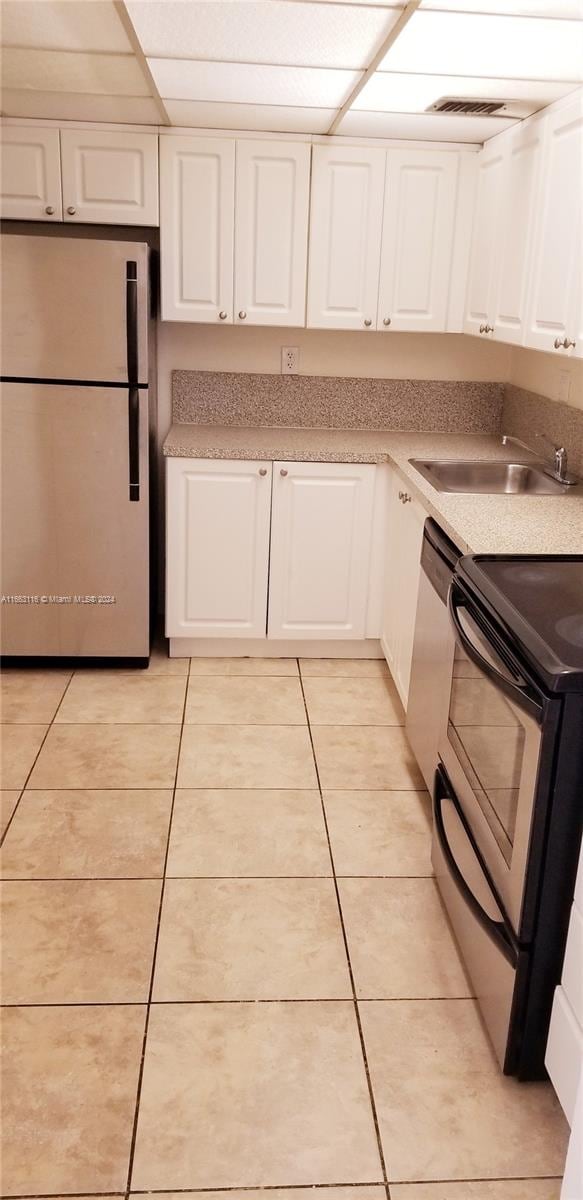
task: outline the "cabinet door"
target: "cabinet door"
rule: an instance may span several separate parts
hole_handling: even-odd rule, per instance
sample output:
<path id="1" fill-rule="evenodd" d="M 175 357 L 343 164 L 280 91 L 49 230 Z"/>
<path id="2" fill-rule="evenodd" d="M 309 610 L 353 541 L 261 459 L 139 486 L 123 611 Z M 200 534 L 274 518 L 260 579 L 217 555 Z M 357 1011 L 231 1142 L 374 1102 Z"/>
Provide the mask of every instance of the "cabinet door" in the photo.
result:
<path id="1" fill-rule="evenodd" d="M 447 327 L 447 310 L 452 258 L 458 167 L 458 156 L 452 152 L 388 150 L 387 157 L 377 328 L 381 330 L 445 331 Z"/>
<path id="2" fill-rule="evenodd" d="M 65 221 L 76 223 L 105 223 L 149 226 L 158 224 L 158 139 L 156 134 L 74 129 L 61 131 L 61 153 L 63 184 L 63 205 Z"/>
<path id="3" fill-rule="evenodd" d="M 168 136 L 160 136 L 161 268 L 161 306 L 163 319 L 212 323 L 233 323 L 233 261 L 235 141 L 229 139 Z"/>
<path id="4" fill-rule="evenodd" d="M 383 628 L 381 643 L 403 705 L 407 708 L 420 571 L 420 561 L 425 513 L 421 505 L 411 498 L 407 500 L 402 499 L 411 495 L 395 472 L 393 476 L 389 508 L 389 530 L 387 562 L 385 576 L 385 598 Z"/>
<path id="5" fill-rule="evenodd" d="M 505 135 L 506 155 L 504 200 L 500 208 L 498 273 L 495 288 L 495 301 L 493 311 L 494 338 L 522 345 L 525 331 L 528 276 L 528 270 L 533 248 L 533 228 L 536 198 L 542 162 L 544 120 L 537 118 L 517 127 Z"/>
<path id="6" fill-rule="evenodd" d="M 367 464 L 274 463 L 268 634 L 270 638 L 362 639 L 365 635 L 372 526 L 375 467 Z"/>
<path id="7" fill-rule="evenodd" d="M 59 129 L 10 126 L 1 126 L 1 217 L 28 220 L 62 221 L 61 177 L 59 139 Z"/>
<path id="8" fill-rule="evenodd" d="M 313 149 L 308 292 L 308 327 L 351 329 L 374 329 L 376 325 L 386 151 L 356 147 L 344 148 L 316 145 Z"/>
<path id="9" fill-rule="evenodd" d="M 291 142 L 238 141 L 236 152 L 235 272 L 235 323 L 287 326 L 303 326 L 305 322 L 310 159 L 310 145 Z"/>
<path id="10" fill-rule="evenodd" d="M 579 333 L 581 325 L 581 259 L 583 251 L 583 96 L 579 92 L 575 98 L 545 117 L 545 138 L 535 237 L 535 248 L 530 311 L 524 344 L 542 350 L 555 350 L 555 340 L 562 342 L 565 338 L 576 341 L 575 354 L 583 354 Z M 561 345 L 558 352 L 565 354 L 565 350 Z"/>
<path id="11" fill-rule="evenodd" d="M 169 637 L 266 637 L 266 626 L 272 465 L 264 462 L 208 460 L 169 458 L 167 462 L 167 525 L 166 632 Z"/>
<path id="12" fill-rule="evenodd" d="M 466 315 L 464 323 L 464 332 L 478 334 L 482 325 L 493 325 L 493 311 L 495 303 L 495 290 L 499 257 L 499 215 L 503 198 L 507 157 L 505 139 L 496 138 L 494 144 L 480 152 L 479 158 L 466 305 Z"/>

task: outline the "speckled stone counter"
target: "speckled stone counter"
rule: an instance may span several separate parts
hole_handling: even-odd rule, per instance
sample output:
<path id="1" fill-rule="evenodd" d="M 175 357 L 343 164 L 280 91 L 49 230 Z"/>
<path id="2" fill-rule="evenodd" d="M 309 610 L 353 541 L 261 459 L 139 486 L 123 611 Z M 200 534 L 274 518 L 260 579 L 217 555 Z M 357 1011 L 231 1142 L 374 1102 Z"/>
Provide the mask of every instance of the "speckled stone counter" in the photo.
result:
<path id="1" fill-rule="evenodd" d="M 379 463 L 390 462 L 396 467 L 412 493 L 464 552 L 529 554 L 534 553 L 583 553 L 583 494 L 559 496 L 538 496 L 455 494 L 438 492 L 409 463 L 410 458 L 523 460 L 529 456 L 517 447 L 502 445 L 500 437 L 493 434 L 413 433 L 383 431 L 294 428 L 243 428 L 174 423 L 163 447 L 164 456 L 227 459 Z"/>

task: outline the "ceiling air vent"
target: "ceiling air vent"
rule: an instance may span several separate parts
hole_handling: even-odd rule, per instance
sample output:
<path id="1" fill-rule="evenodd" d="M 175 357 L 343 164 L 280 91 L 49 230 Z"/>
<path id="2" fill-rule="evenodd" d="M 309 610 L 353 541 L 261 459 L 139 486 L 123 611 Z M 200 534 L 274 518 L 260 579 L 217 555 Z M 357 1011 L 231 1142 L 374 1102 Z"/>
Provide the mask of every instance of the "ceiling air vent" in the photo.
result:
<path id="1" fill-rule="evenodd" d="M 505 100 L 470 99 L 446 97 L 440 99 L 428 107 L 425 111 L 461 115 L 491 115 L 500 112 L 506 108 Z"/>

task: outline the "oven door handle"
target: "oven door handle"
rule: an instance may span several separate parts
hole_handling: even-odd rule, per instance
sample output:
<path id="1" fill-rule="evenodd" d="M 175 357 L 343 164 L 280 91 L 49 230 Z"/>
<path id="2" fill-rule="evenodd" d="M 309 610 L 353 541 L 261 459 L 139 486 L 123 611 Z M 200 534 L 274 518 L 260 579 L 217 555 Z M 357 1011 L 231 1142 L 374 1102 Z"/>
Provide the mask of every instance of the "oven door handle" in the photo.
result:
<path id="1" fill-rule="evenodd" d="M 507 920 L 496 921 L 484 910 L 466 881 L 456 861 L 448 841 L 442 811 L 442 802 L 445 798 L 451 802 L 468 838 L 472 849 L 487 879 L 482 858 L 474 842 L 457 799 L 449 787 L 445 773 L 440 765 L 436 771 L 433 804 L 434 826 L 439 844 L 453 881 L 468 907 L 482 928 L 512 967 L 516 967 L 518 957 L 514 937 Z"/>
<path id="2" fill-rule="evenodd" d="M 478 668 L 486 675 L 511 699 L 534 716 L 539 724 L 541 720 L 542 708 L 540 703 L 532 697 L 526 680 L 519 676 L 516 681 L 505 676 L 481 654 L 478 648 L 469 637 L 461 622 L 458 611 L 460 607 L 465 607 L 464 600 L 459 601 L 454 580 L 448 591 L 448 610 L 454 627 L 455 633 L 465 652 Z"/>

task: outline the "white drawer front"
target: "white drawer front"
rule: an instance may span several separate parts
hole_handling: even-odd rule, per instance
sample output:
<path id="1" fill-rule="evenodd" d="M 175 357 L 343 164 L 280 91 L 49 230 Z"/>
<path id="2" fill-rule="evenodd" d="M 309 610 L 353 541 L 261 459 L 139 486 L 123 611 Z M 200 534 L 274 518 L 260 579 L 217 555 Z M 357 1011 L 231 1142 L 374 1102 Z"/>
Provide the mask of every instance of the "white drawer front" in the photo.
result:
<path id="1" fill-rule="evenodd" d="M 568 1121 L 572 1124 L 578 1085 L 583 1071 L 583 1033 L 576 1020 L 562 987 L 557 987 L 555 991 L 545 1062 L 552 1083 Z"/>

